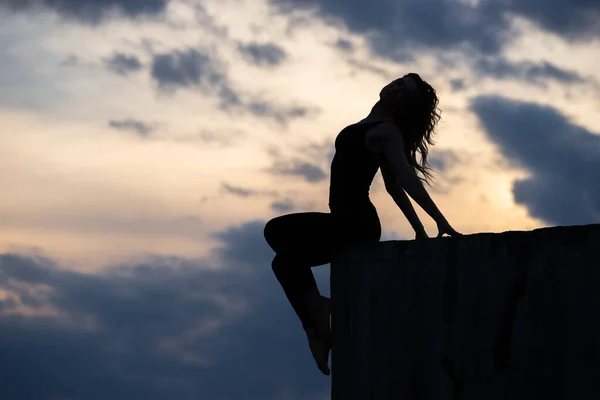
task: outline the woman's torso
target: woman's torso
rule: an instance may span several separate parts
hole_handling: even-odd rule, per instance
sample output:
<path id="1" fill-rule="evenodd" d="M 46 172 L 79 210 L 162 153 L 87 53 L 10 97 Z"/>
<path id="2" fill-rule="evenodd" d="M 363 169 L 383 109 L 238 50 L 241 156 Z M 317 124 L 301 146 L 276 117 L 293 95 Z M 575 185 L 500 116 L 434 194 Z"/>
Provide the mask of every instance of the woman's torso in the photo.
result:
<path id="1" fill-rule="evenodd" d="M 383 148 L 377 137 L 373 133 L 373 128 L 388 119 L 368 117 L 358 122 L 347 126 L 338 134 L 335 140 L 335 154 L 331 164 L 331 176 L 329 206 L 332 213 L 353 213 L 374 211 L 374 207 L 369 198 L 369 190 L 373 179 L 380 165 L 383 155 Z"/>

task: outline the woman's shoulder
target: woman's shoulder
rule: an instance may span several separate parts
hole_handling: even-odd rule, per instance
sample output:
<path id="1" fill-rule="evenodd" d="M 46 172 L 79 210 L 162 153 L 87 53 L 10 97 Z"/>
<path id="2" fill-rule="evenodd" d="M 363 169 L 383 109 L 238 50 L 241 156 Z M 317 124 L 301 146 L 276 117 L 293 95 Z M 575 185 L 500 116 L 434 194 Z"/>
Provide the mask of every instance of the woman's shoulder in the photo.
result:
<path id="1" fill-rule="evenodd" d="M 373 117 L 369 116 L 353 124 L 355 125 L 360 124 L 381 123 L 385 122 L 394 123 L 394 119 L 387 117 Z"/>
<path id="2" fill-rule="evenodd" d="M 398 126 L 393 120 L 389 119 L 374 119 L 367 122 L 379 122 L 368 129 L 367 134 L 372 140 L 383 140 L 388 139 L 393 136 L 401 134 Z"/>

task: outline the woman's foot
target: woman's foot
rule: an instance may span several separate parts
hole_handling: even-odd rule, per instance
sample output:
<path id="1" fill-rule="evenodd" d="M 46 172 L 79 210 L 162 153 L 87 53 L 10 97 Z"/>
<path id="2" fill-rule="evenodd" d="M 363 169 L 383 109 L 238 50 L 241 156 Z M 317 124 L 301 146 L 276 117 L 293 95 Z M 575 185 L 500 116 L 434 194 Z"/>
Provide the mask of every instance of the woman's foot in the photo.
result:
<path id="1" fill-rule="evenodd" d="M 326 375 L 330 375 L 330 370 L 328 364 L 329 351 L 331 348 L 331 339 L 330 335 L 326 336 L 321 335 L 317 335 L 316 329 L 312 327 L 307 327 L 305 330 L 308 338 L 309 344 L 313 357 L 322 373 Z"/>
<path id="2" fill-rule="evenodd" d="M 306 304 L 310 321 L 309 325 L 315 328 L 316 333 L 318 337 L 331 337 L 330 317 L 332 306 L 331 299 L 321 295 L 316 291 L 310 291 L 306 293 Z"/>
<path id="3" fill-rule="evenodd" d="M 308 338 L 311 351 L 316 362 L 319 368 L 325 375 L 329 375 L 330 371 L 327 365 L 328 363 L 329 352 L 331 348 L 331 338 L 330 317 L 332 305 L 330 299 L 319 294 L 318 289 L 314 288 L 305 293 L 304 298 L 306 309 L 308 313 L 308 320 L 305 326 L 305 330 Z"/>

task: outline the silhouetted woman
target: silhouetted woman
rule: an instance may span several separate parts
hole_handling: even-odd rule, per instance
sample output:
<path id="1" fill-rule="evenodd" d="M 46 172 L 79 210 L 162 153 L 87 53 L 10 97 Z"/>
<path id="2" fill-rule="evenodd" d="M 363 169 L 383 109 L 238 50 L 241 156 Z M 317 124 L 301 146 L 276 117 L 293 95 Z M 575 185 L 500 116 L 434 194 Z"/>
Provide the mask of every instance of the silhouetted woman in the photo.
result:
<path id="1" fill-rule="evenodd" d="M 435 90 L 416 73 L 411 73 L 390 83 L 381 90 L 379 100 L 365 119 L 344 128 L 335 139 L 335 155 L 331 164 L 329 207 L 331 213 L 309 212 L 284 215 L 270 220 L 264 228 L 265 239 L 276 254 L 272 262 L 273 271 L 300 320 L 307 335 L 311 351 L 319 368 L 324 374 L 329 375 L 328 356 L 331 345 L 330 315 L 331 299 L 320 295 L 310 267 L 329 263 L 335 253 L 354 245 L 378 242 L 381 236 L 381 225 L 375 208 L 369 198 L 369 187 L 377 171 L 380 167 L 386 189 L 406 216 L 416 233 L 416 240 L 428 237 L 406 194 L 407 193 L 437 222 L 438 234 L 461 235 L 453 229 L 427 193 L 416 171 L 431 177 L 427 165 L 427 143 L 433 145 L 431 138 L 440 115 L 436 110 L 438 102 Z M 421 166 L 416 159 L 417 150 L 421 155 Z"/>

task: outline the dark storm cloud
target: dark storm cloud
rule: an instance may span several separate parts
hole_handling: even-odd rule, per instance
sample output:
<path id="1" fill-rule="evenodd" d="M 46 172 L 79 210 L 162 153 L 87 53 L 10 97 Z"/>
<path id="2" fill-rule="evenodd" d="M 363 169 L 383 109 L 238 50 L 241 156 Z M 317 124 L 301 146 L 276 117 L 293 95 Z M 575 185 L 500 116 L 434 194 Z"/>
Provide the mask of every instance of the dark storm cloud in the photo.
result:
<path id="1" fill-rule="evenodd" d="M 151 67 L 151 76 L 158 83 L 160 88 L 165 89 L 175 89 L 184 87 L 198 87 L 205 91 L 212 92 L 222 89 L 228 90 L 227 85 L 227 80 L 214 59 L 207 54 L 191 48 L 184 50 L 178 50 L 168 53 L 162 53 L 154 55 Z M 234 95 L 230 98 L 234 101 Z"/>
<path id="2" fill-rule="evenodd" d="M 144 122 L 132 119 L 127 119 L 123 120 L 113 120 L 109 121 L 109 126 L 115 129 L 132 131 L 143 137 L 147 137 L 154 131 L 155 127 Z"/>
<path id="3" fill-rule="evenodd" d="M 513 63 L 502 58 L 490 59 L 480 58 L 475 62 L 474 67 L 475 71 L 482 75 L 491 76 L 500 79 L 512 78 L 543 86 L 547 80 L 555 80 L 564 83 L 582 83 L 586 81 L 574 71 L 568 71 L 560 68 L 548 62 L 535 63 L 531 62 L 525 62 Z"/>
<path id="4" fill-rule="evenodd" d="M 519 16 L 530 20 L 545 30 L 573 39 L 584 39 L 600 36 L 600 3 L 596 0 L 586 0 L 566 1 L 562 0 L 504 1 L 496 0 L 482 1 L 475 5 L 449 0 L 428 0 L 412 1 L 374 0 L 370 2 L 348 2 L 344 0 L 269 0 L 272 4 L 284 14 L 296 9 L 313 9 L 325 20 L 331 23 L 342 22 L 352 33 L 365 34 L 371 49 L 380 56 L 403 62 L 410 62 L 414 60 L 414 51 L 429 51 L 455 49 L 473 50 L 477 53 L 488 55 L 499 54 L 504 46 L 513 39 L 517 32 L 510 32 L 510 26 L 513 16 Z"/>
<path id="5" fill-rule="evenodd" d="M 272 272 L 270 264 L 274 254 L 264 241 L 263 232 L 265 221 L 255 221 L 212 235 L 222 244 L 207 261 L 192 261 L 169 257 L 159 257 L 134 264 L 124 265 L 95 274 L 88 274 L 62 269 L 45 259 L 12 254 L 0 255 L 0 289 L 8 294 L 0 304 L 1 357 L 0 366 L 0 398 L 17 400 L 76 399 L 96 400 L 163 399 L 249 399 L 279 400 L 287 392 L 286 398 L 320 400 L 329 393 L 328 381 L 322 378 L 312 358 L 299 322 Z M 315 270 L 315 275 L 323 293 L 328 296 L 327 269 Z M 59 311 L 53 315 L 40 313 L 50 308 Z M 19 314 L 26 304 L 30 316 Z"/>
<path id="6" fill-rule="evenodd" d="M 586 39 L 600 36 L 600 2 L 597 0 L 572 0 L 568 1 L 560 0 L 531 0 L 525 1 L 511 0 L 506 2 L 508 10 L 537 24 L 540 28 L 564 37 L 570 39 Z"/>
<path id="7" fill-rule="evenodd" d="M 75 19 L 87 23 L 98 23 L 106 17 L 112 12 L 116 11 L 125 16 L 131 18 L 143 15 L 157 15 L 161 13 L 165 10 L 169 0 L 0 0 L 0 7 L 4 6 L 13 11 L 26 11 L 41 6 L 47 9 L 53 10 L 62 16 L 71 19 Z"/>
<path id="8" fill-rule="evenodd" d="M 370 33 L 366 37 L 370 44 L 371 49 L 381 56 L 401 61 L 413 61 L 413 49 L 423 48 L 433 50 L 454 48 L 467 44 L 479 52 L 487 54 L 496 54 L 508 38 L 506 34 L 507 21 L 501 7 L 494 3 L 484 2 L 478 7 L 445 0 L 404 1 L 380 0 L 369 2 L 349 2 L 342 0 L 270 0 L 281 12 L 288 12 L 294 9 L 313 8 L 326 20 L 337 20 L 343 22 L 350 31 L 359 34 Z"/>
<path id="9" fill-rule="evenodd" d="M 124 76 L 132 72 L 139 71 L 143 66 L 143 65 L 136 55 L 126 54 L 116 52 L 110 57 L 103 60 L 106 67 L 113 72 Z"/>
<path id="10" fill-rule="evenodd" d="M 308 182 L 315 183 L 323 181 L 328 177 L 322 168 L 314 164 L 295 158 L 296 159 L 284 160 L 277 160 L 272 167 L 271 167 L 266 171 L 276 175 L 289 176 L 299 176 Z"/>
<path id="11" fill-rule="evenodd" d="M 306 117 L 319 112 L 319 108 L 298 106 L 287 106 L 254 98 L 247 101 L 243 99 L 243 94 L 232 86 L 226 73 L 225 68 L 216 58 L 206 53 L 192 48 L 177 50 L 167 53 L 154 54 L 151 68 L 151 76 L 157 82 L 159 90 L 172 92 L 183 89 L 196 89 L 207 95 L 216 96 L 220 102 L 219 107 L 233 115 L 241 113 L 249 113 L 260 118 L 273 120 L 284 125 L 294 119 Z"/>
<path id="12" fill-rule="evenodd" d="M 513 193 L 515 201 L 527 207 L 531 216 L 555 225 L 580 225 L 600 222 L 600 136 L 574 124 L 556 109 L 538 104 L 517 101 L 495 96 L 481 96 L 473 99 L 469 108 L 477 115 L 486 134 L 498 147 L 504 157 L 512 164 L 528 171 L 532 176 L 513 182 Z"/>
<path id="13" fill-rule="evenodd" d="M 238 49 L 245 59 L 251 63 L 260 66 L 276 66 L 282 63 L 287 57 L 286 51 L 279 46 L 273 43 L 259 43 L 253 42 L 248 44 L 240 43 L 238 45 Z"/>

